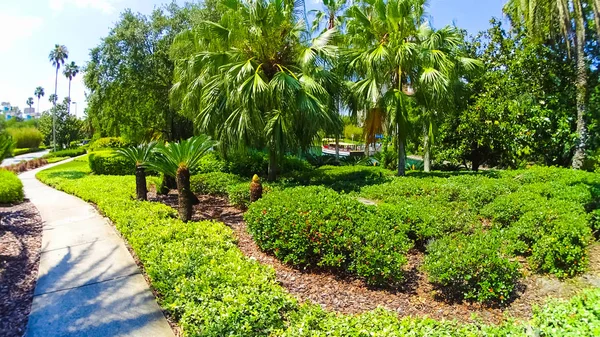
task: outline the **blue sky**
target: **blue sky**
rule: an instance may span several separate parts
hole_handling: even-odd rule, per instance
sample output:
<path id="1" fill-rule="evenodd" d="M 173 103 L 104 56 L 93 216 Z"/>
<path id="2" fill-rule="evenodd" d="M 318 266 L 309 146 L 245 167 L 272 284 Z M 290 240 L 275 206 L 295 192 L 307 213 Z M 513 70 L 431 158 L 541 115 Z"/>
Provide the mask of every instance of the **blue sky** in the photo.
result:
<path id="1" fill-rule="evenodd" d="M 118 19 L 119 13 L 127 7 L 137 12 L 148 13 L 155 7 L 168 1 L 152 0 L 0 0 L 0 101 L 6 101 L 23 109 L 27 98 L 33 96 L 34 89 L 38 86 L 44 87 L 47 95 L 40 100 L 40 110 L 44 111 L 50 107 L 48 96 L 54 92 L 54 70 L 48 61 L 48 53 L 56 43 L 65 44 L 69 50 L 69 60 L 83 66 L 88 59 L 89 50 L 99 44 L 101 38 L 107 35 L 110 29 Z M 490 18 L 502 16 L 502 7 L 506 0 L 431 0 L 428 12 L 435 27 L 440 27 L 452 23 L 473 33 L 486 29 Z M 85 106 L 85 90 L 81 74 L 72 82 L 72 100 L 77 103 L 77 108 L 73 106 L 72 111 L 82 117 Z M 68 84 L 66 77 L 59 73 L 58 94 L 60 99 L 67 96 Z M 319 7 L 320 0 L 306 0 L 310 9 Z"/>

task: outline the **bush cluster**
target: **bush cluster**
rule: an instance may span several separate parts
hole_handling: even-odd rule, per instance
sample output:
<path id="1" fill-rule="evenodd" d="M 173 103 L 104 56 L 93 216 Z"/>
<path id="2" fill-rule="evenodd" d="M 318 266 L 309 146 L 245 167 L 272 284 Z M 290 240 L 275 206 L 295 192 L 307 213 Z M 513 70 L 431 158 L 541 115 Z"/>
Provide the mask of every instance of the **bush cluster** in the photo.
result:
<path id="1" fill-rule="evenodd" d="M 135 166 L 130 163 L 127 159 L 111 151 L 102 151 L 89 154 L 88 158 L 91 171 L 98 175 L 135 175 Z"/>
<path id="2" fill-rule="evenodd" d="M 47 159 L 61 157 L 61 158 L 68 157 L 75 157 L 83 155 L 87 152 L 85 148 L 78 148 L 74 149 L 68 149 L 56 151 L 53 151 L 43 156 Z"/>
<path id="3" fill-rule="evenodd" d="M 210 173 L 205 173 L 192 176 L 190 181 L 192 192 L 196 194 L 208 194 L 228 197 L 229 203 L 234 206 L 243 209 L 247 208 L 250 202 L 250 179 L 244 179 L 234 174 L 219 172 L 212 172 Z"/>
<path id="4" fill-rule="evenodd" d="M 342 315 L 324 310 L 317 305 L 299 304 L 277 284 L 273 269 L 243 256 L 235 244 L 232 231 L 222 223 L 210 222 L 193 222 L 183 223 L 175 219 L 175 212 L 166 205 L 133 200 L 134 178 L 126 176 L 102 176 L 88 175 L 89 169 L 86 163 L 79 160 L 40 172 L 37 177 L 48 184 L 98 205 L 99 209 L 111 219 L 140 259 L 159 298 L 159 304 L 177 320 L 185 336 L 316 336 L 465 336 L 485 336 L 489 337 L 534 335 L 545 336 L 596 336 L 600 325 L 597 307 L 600 300 L 600 289 L 588 290 L 568 301 L 554 301 L 534 311 L 532 320 L 524 324 L 508 321 L 500 325 L 462 324 L 456 322 L 414 318 L 409 317 L 399 320 L 396 313 L 381 309 L 357 315 Z"/>
<path id="5" fill-rule="evenodd" d="M 105 138 L 100 138 L 94 141 L 90 144 L 88 148 L 90 152 L 103 150 L 114 149 L 124 148 L 130 145 L 130 144 L 120 137 L 103 137 Z"/>
<path id="6" fill-rule="evenodd" d="M 38 146 L 40 147 L 34 148 L 17 148 L 12 151 L 12 155 L 15 156 L 37 152 L 38 152 L 45 149 L 46 147 L 42 145 Z"/>
<path id="7" fill-rule="evenodd" d="M 407 238 L 405 228 L 397 226 L 394 221 L 387 221 L 377 213 L 377 208 L 366 206 L 352 198 L 323 187 L 312 186 L 294 188 L 273 192 L 251 205 L 245 216 L 249 230 L 257 243 L 263 250 L 271 252 L 285 263 L 300 266 L 311 266 L 350 272 L 362 277 L 370 284 L 383 285 L 400 282 L 403 277 L 402 267 L 408 262 L 404 254 L 411 248 L 411 241 Z"/>
<path id="8" fill-rule="evenodd" d="M 381 184 L 390 180 L 393 175 L 392 171 L 386 170 L 379 167 L 361 166 L 323 166 L 317 169 L 306 171 L 295 172 L 282 176 L 289 183 L 300 185 L 314 185 L 325 186 L 340 192 L 345 192 L 358 191 L 361 187 L 370 185 Z"/>
<path id="9" fill-rule="evenodd" d="M 39 148 L 43 140 L 43 136 L 41 132 L 37 129 L 33 127 L 25 127 L 21 128 L 8 128 L 7 131 L 11 136 L 15 144 L 16 148 L 20 149 L 27 148 L 32 148 L 34 149 Z"/>
<path id="10" fill-rule="evenodd" d="M 0 204 L 12 204 L 22 202 L 24 197 L 23 187 L 22 183 L 15 173 L 4 169 L 0 169 Z"/>

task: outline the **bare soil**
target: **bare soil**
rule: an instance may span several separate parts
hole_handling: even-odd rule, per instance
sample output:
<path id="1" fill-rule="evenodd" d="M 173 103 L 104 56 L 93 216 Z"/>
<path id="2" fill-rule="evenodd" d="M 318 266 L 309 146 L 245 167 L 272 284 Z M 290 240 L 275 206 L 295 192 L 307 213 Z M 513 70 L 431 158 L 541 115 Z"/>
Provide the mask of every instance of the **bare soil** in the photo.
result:
<path id="1" fill-rule="evenodd" d="M 248 232 L 243 217 L 243 211 L 230 206 L 226 198 L 207 195 L 198 195 L 201 204 L 194 206 L 193 220 L 219 220 L 234 230 L 238 246 L 244 254 L 274 268 L 280 284 L 301 301 L 312 301 L 331 311 L 350 314 L 360 313 L 382 307 L 398 313 L 399 317 L 426 317 L 467 322 L 499 323 L 510 317 L 518 320 L 531 318 L 533 306 L 543 304 L 549 297 L 568 298 L 585 288 L 600 286 L 600 245 L 594 244 L 590 249 L 590 265 L 587 274 L 565 281 L 561 281 L 552 277 L 533 274 L 524 267 L 523 271 L 524 277 L 510 302 L 502 306 L 488 306 L 473 302 L 450 300 L 442 296 L 441 291 L 428 282 L 427 277 L 420 268 L 424 257 L 423 253 L 415 249 L 409 252 L 408 258 L 409 262 L 405 268 L 406 281 L 401 287 L 393 289 L 379 289 L 368 286 L 360 279 L 347 275 L 337 275 L 316 270 L 302 270 L 282 263 L 274 257 L 261 251 Z M 151 200 L 164 203 L 177 209 L 177 191 L 171 191 L 167 196 L 158 196 L 153 194 Z"/>
<path id="2" fill-rule="evenodd" d="M 10 206 L 0 206 L 0 335 L 5 337 L 22 336 L 25 331 L 33 298 L 33 293 L 37 278 L 41 247 L 42 231 L 42 221 L 37 210 L 32 203 L 26 201 L 18 205 Z"/>

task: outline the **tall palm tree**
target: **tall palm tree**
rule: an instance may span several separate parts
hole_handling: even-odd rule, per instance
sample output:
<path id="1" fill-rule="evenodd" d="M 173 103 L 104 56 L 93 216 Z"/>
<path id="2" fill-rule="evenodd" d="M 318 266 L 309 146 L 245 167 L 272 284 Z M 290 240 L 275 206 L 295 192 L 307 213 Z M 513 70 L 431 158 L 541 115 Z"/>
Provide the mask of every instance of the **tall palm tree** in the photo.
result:
<path id="1" fill-rule="evenodd" d="M 39 107 L 39 102 L 40 100 L 45 94 L 44 88 L 40 86 L 39 86 L 35 89 L 34 94 L 36 98 L 37 96 L 38 102 L 37 108 L 38 112 L 40 112 Z"/>
<path id="2" fill-rule="evenodd" d="M 49 102 L 53 104 L 55 106 L 58 100 L 58 96 L 55 94 L 51 94 L 49 97 Z"/>
<path id="3" fill-rule="evenodd" d="M 147 166 L 156 170 L 166 175 L 176 178 L 178 192 L 179 214 L 180 219 L 186 222 L 191 220 L 193 201 L 195 198 L 190 187 L 190 180 L 191 172 L 196 171 L 199 167 L 201 158 L 209 152 L 217 143 L 208 136 L 204 135 L 200 135 L 177 143 L 172 143 L 156 146 L 157 154 L 154 159 L 148 162 Z"/>
<path id="4" fill-rule="evenodd" d="M 80 70 L 78 66 L 74 63 L 76 62 L 72 62 L 67 64 L 66 63 L 63 73 L 68 80 L 69 80 L 68 95 L 68 111 L 70 115 L 71 99 L 71 83 L 73 78 L 78 74 Z"/>
<path id="5" fill-rule="evenodd" d="M 349 48 L 345 56 L 345 62 L 353 77 L 357 80 L 351 88 L 358 100 L 359 108 L 365 112 L 365 129 L 367 146 L 375 142 L 375 134 L 383 132 L 383 125 L 388 121 L 388 133 L 395 136 L 398 154 L 397 173 L 400 177 L 405 175 L 406 157 L 405 148 L 409 125 L 409 111 L 407 90 L 412 86 L 411 81 L 421 75 L 416 73 L 415 66 L 418 43 L 417 37 L 418 29 L 424 21 L 424 7 L 427 0 L 390 0 L 386 2 L 380 1 L 350 6 L 347 13 L 347 31 L 349 38 Z"/>
<path id="6" fill-rule="evenodd" d="M 125 158 L 135 165 L 136 171 L 135 175 L 136 177 L 136 195 L 138 200 L 143 201 L 147 200 L 146 168 L 153 159 L 154 155 L 153 151 L 156 146 L 156 142 L 152 142 L 148 143 L 144 143 L 140 144 L 136 147 L 132 147 L 125 149 L 121 149 L 117 150 L 117 154 Z"/>
<path id="7" fill-rule="evenodd" d="M 56 68 L 55 81 L 55 92 L 54 94 L 56 98 L 52 101 L 54 106 L 56 106 L 57 98 L 58 97 L 57 93 L 57 89 L 58 73 L 61 65 L 63 65 L 68 58 L 68 50 L 66 46 L 62 45 L 56 44 L 49 54 L 49 59 L 52 65 Z M 56 152 L 56 113 L 53 113 L 53 148 Z"/>
<path id="8" fill-rule="evenodd" d="M 509 0 L 505 6 L 504 11 L 510 19 L 513 26 L 525 28 L 528 34 L 542 43 L 550 39 L 564 42 L 570 58 L 574 58 L 576 62 L 577 74 L 575 85 L 577 89 L 576 94 L 577 124 L 576 129 L 578 137 L 574 155 L 572 161 L 572 167 L 579 170 L 584 163 L 587 138 L 587 129 L 585 118 L 587 107 L 587 94 L 589 65 L 586 59 L 585 49 L 586 43 L 586 32 L 587 28 L 596 32 L 598 41 L 600 42 L 600 0 L 556 0 L 550 1 L 528 0 Z M 594 17 L 594 20 L 589 19 L 586 14 L 591 6 Z"/>
<path id="9" fill-rule="evenodd" d="M 31 108 L 34 103 L 33 97 L 29 97 L 26 102 L 26 106 L 27 104 L 30 109 L 31 109 Z"/>
<path id="10" fill-rule="evenodd" d="M 325 87 L 337 81 L 327 66 L 335 55 L 336 48 L 329 44 L 336 30 L 327 30 L 310 42 L 305 39 L 307 33 L 303 21 L 295 19 L 293 3 L 289 1 L 266 0 L 248 1 L 227 1 L 230 9 L 224 13 L 220 22 L 204 22 L 193 30 L 181 33 L 176 39 L 174 45 L 175 55 L 187 52 L 186 57 L 176 61 L 176 82 L 172 90 L 173 101 L 181 104 L 183 112 L 195 120 L 197 126 L 204 132 L 208 132 L 220 141 L 221 147 L 248 147 L 267 148 L 269 155 L 269 180 L 274 180 L 278 172 L 278 165 L 285 151 L 307 150 L 316 140 L 319 131 L 339 121 L 328 107 L 332 98 Z"/>

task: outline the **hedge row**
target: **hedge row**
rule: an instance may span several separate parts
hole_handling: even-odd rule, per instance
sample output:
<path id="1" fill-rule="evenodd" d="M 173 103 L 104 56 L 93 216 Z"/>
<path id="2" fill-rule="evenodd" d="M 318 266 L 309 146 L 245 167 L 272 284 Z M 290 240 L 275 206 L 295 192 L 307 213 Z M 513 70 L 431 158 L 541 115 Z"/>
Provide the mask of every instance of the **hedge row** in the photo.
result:
<path id="1" fill-rule="evenodd" d="M 62 157 L 60 158 L 67 157 L 75 157 L 83 155 L 87 152 L 85 148 L 78 148 L 74 149 L 68 149 L 56 151 L 51 152 L 43 156 L 47 159 L 53 158 Z"/>
<path id="2" fill-rule="evenodd" d="M 8 171 L 9 170 L 0 169 L 0 204 L 12 204 L 22 202 L 24 197 L 23 188 L 22 183 L 15 173 Z"/>
<path id="3" fill-rule="evenodd" d="M 25 154 L 33 153 L 41 151 L 45 149 L 45 146 L 38 146 L 40 147 L 28 148 L 17 148 L 12 151 L 12 155 L 15 156 L 17 156 Z"/>
<path id="4" fill-rule="evenodd" d="M 326 312 L 318 306 L 307 304 L 300 305 L 276 283 L 274 270 L 244 256 L 235 245 L 232 231 L 223 224 L 214 222 L 189 222 L 185 224 L 175 219 L 175 212 L 163 204 L 133 201 L 135 186 L 134 177 L 102 176 L 89 175 L 89 168 L 85 162 L 78 161 L 64 164 L 39 173 L 37 177 L 55 187 L 94 203 L 114 222 L 118 229 L 129 242 L 143 264 L 158 295 L 159 304 L 176 318 L 185 336 L 404 336 L 547 336 L 594 336 L 600 333 L 600 316 L 596 313 L 600 299 L 600 289 L 587 291 L 569 301 L 556 301 L 534 311 L 533 319 L 527 324 L 522 325 L 510 322 L 497 326 L 480 325 L 412 318 L 398 319 L 396 313 L 380 310 L 357 315 L 342 315 Z"/>
<path id="5" fill-rule="evenodd" d="M 135 167 L 127 158 L 123 157 L 112 151 L 91 152 L 88 156 L 89 166 L 92 172 L 98 175 L 135 175 Z"/>

